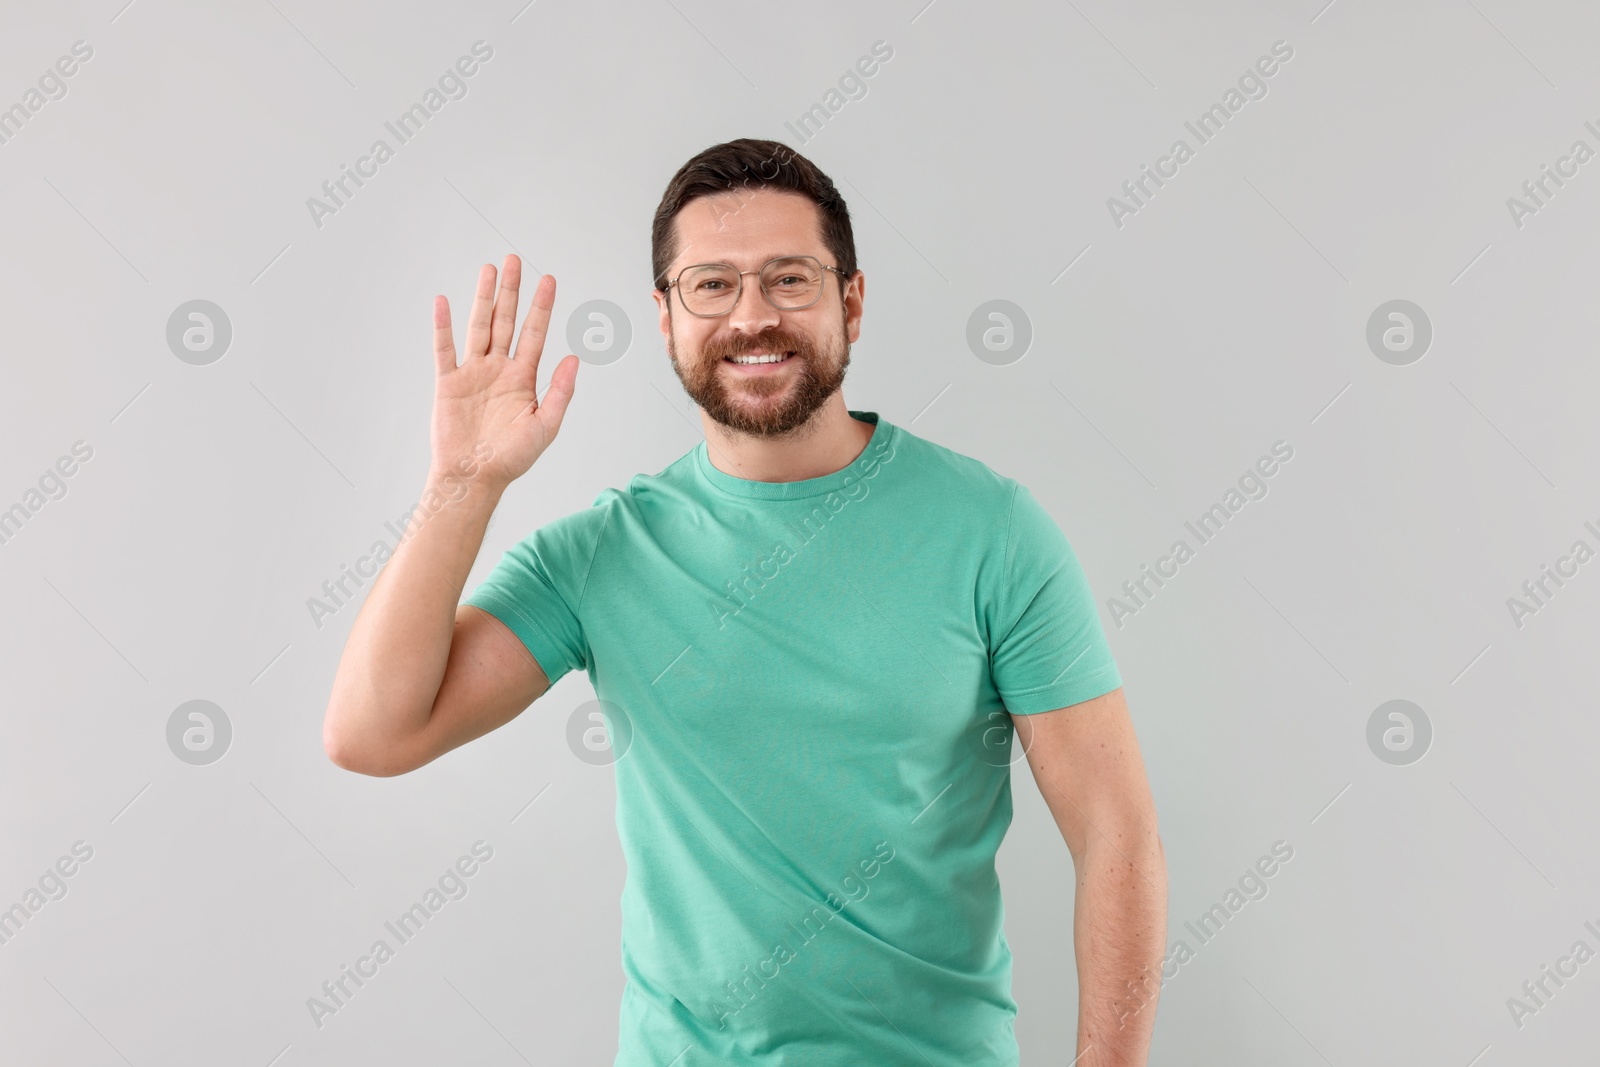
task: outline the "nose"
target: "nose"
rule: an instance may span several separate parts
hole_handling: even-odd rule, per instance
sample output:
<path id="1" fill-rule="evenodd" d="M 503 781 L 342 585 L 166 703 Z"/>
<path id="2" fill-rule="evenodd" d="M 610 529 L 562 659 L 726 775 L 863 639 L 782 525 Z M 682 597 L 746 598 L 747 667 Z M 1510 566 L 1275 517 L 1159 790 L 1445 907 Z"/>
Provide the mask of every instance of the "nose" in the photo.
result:
<path id="1" fill-rule="evenodd" d="M 778 309 L 774 308 L 761 291 L 759 274 L 752 273 L 743 276 L 741 290 L 734 307 L 728 315 L 727 324 L 730 329 L 744 333 L 758 334 L 764 330 L 779 324 L 780 318 Z"/>

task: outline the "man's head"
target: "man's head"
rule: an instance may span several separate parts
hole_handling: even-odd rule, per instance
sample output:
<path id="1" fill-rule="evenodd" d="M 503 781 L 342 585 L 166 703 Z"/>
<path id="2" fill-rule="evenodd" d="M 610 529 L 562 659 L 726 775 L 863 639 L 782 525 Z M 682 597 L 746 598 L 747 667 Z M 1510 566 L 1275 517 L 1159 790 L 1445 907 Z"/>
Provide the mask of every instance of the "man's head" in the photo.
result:
<path id="1" fill-rule="evenodd" d="M 831 180 L 810 162 L 777 141 L 739 139 L 707 149 L 686 162 L 669 183 L 652 224 L 652 259 L 660 326 L 673 366 L 690 397 L 715 421 L 739 433 L 775 438 L 803 426 L 840 389 L 849 360 L 849 347 L 859 336 L 865 278 L 857 269 L 848 209 Z M 809 308 L 782 310 L 763 297 L 758 272 L 775 257 L 810 256 L 823 266 L 821 294 Z M 678 284 L 684 267 L 713 263 L 728 264 L 741 274 L 738 302 L 722 315 L 702 316 L 689 312 Z M 738 365 L 730 357 L 762 353 L 784 356 L 779 363 Z"/>

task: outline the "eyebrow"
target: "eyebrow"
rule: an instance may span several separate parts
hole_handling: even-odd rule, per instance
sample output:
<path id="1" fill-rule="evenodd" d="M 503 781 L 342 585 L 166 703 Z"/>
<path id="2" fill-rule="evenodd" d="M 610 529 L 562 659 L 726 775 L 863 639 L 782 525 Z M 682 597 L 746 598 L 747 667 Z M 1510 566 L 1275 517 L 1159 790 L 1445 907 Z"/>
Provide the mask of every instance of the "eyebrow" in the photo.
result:
<path id="1" fill-rule="evenodd" d="M 752 257 L 750 269 L 756 269 L 774 260 L 810 256 L 821 262 L 827 257 L 828 253 L 788 251 L 780 253 L 767 255 L 758 259 Z M 688 259 L 683 263 L 669 268 L 669 278 L 686 267 L 710 263 L 722 263 L 738 267 L 739 263 L 734 263 L 730 257 L 719 259 Z"/>

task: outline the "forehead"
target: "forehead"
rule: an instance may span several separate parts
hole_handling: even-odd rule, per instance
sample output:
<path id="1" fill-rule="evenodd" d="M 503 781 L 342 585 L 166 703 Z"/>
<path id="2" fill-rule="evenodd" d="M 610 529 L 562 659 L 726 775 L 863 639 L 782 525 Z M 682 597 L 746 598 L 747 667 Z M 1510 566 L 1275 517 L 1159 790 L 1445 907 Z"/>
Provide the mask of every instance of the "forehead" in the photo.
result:
<path id="1" fill-rule="evenodd" d="M 813 254 L 825 259 L 827 253 L 820 236 L 820 212 L 817 204 L 799 193 L 768 188 L 736 190 L 696 198 L 685 205 L 675 220 L 678 250 L 673 267 L 702 262 L 725 262 L 754 268 L 772 257 L 787 254 Z"/>

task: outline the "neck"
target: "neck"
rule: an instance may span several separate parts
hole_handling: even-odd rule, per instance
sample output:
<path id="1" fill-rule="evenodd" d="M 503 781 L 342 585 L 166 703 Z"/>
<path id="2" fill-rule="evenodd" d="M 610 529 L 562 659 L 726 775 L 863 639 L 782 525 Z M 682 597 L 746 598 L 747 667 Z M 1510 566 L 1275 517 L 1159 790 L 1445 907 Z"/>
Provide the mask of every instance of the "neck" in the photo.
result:
<path id="1" fill-rule="evenodd" d="M 836 392 L 808 421 L 787 434 L 776 437 L 754 436 L 733 431 L 701 412 L 709 460 L 719 471 L 748 480 L 768 482 L 791 482 L 820 477 L 839 471 L 861 455 L 873 433 L 874 425 L 851 418 L 841 393 Z"/>

